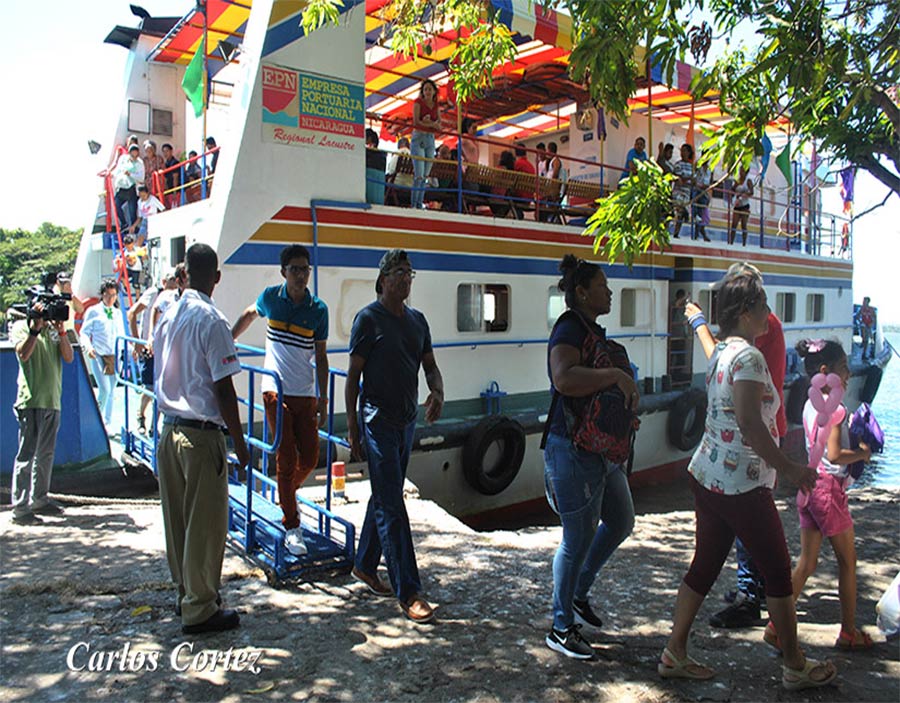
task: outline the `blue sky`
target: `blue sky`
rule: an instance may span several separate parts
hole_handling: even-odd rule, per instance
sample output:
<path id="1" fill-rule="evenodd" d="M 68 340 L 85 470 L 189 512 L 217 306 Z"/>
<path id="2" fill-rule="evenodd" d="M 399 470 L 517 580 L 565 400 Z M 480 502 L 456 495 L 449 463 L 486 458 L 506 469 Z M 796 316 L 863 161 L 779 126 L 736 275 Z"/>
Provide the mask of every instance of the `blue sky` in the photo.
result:
<path id="1" fill-rule="evenodd" d="M 135 26 L 138 20 L 130 13 L 128 0 L 91 0 L 87 3 L 65 2 L 42 3 L 25 1 L 6 3 L 0 30 L 0 93 L 4 97 L 0 120 L 5 168 L 0 171 L 0 227 L 33 229 L 45 220 L 77 229 L 89 223 L 101 184 L 95 174 L 105 167 L 109 144 L 121 106 L 123 70 L 127 52 L 120 47 L 103 44 L 103 39 L 116 24 Z M 857 301 L 868 294 L 879 307 L 883 321 L 900 324 L 900 296 L 896 295 L 898 273 L 895 262 L 900 260 L 900 199 L 893 197 L 888 205 L 856 222 L 854 296 Z M 883 198 L 886 191 L 875 179 L 861 173 L 857 183 L 857 213 Z M 194 5 L 191 0 L 138 0 L 153 16 L 181 16 Z M 837 187 L 825 191 L 826 210 L 841 211 Z M 91 138 L 105 146 L 99 155 L 91 156 L 86 145 Z"/>

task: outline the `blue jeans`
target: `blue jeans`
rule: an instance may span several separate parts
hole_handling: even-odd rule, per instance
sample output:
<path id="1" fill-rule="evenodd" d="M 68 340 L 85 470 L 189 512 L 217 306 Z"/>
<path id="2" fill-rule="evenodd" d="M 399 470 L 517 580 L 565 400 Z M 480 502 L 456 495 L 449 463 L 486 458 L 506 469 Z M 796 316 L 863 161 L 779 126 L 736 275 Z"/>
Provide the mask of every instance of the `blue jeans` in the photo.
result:
<path id="1" fill-rule="evenodd" d="M 624 467 L 610 462 L 600 455 L 577 449 L 569 439 L 550 433 L 548 437 L 545 452 L 545 489 L 551 508 L 560 516 L 563 529 L 562 541 L 553 560 L 553 627 L 559 631 L 567 630 L 574 622 L 572 600 L 587 600 L 588 593 L 599 571 L 622 541 L 631 533 L 634 525 L 634 507 Z"/>
<path id="2" fill-rule="evenodd" d="M 411 201 L 413 209 L 423 207 L 425 188 L 425 181 L 429 177 L 432 165 L 430 161 L 426 161 L 419 158 L 413 158 L 413 169 L 414 177 Z M 414 131 L 411 138 L 410 151 L 412 157 L 425 157 L 432 160 L 435 155 L 435 138 L 433 133 L 418 131 Z"/>
<path id="3" fill-rule="evenodd" d="M 765 591 L 764 581 L 752 558 L 740 539 L 736 538 L 735 543 L 737 566 L 737 589 L 753 601 L 758 601 L 760 597 Z"/>
<path id="4" fill-rule="evenodd" d="M 383 552 L 392 587 L 398 599 L 406 602 L 421 589 L 410 526 L 403 498 L 403 487 L 414 436 L 415 420 L 399 430 L 376 417 L 364 425 L 364 439 L 370 475 L 371 495 L 360 534 L 356 558 L 356 568 L 367 574 L 375 574 Z"/>

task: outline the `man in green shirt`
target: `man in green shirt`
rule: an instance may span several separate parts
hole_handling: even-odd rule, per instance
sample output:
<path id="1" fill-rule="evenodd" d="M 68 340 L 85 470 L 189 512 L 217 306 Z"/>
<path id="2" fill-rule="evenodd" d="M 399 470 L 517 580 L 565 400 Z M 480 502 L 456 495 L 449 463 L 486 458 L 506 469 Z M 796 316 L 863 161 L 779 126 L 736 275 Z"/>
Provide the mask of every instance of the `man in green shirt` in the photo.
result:
<path id="1" fill-rule="evenodd" d="M 15 347 L 19 366 L 17 399 L 14 405 L 19 425 L 19 441 L 12 482 L 13 523 L 21 525 L 41 524 L 37 514 L 56 515 L 63 513 L 62 508 L 48 498 L 57 434 L 60 418 L 62 380 L 62 361 L 73 362 L 74 354 L 62 321 L 46 322 L 39 315 L 32 320 L 15 322 L 10 335 Z M 38 301 L 32 309 L 39 314 L 44 307 Z"/>

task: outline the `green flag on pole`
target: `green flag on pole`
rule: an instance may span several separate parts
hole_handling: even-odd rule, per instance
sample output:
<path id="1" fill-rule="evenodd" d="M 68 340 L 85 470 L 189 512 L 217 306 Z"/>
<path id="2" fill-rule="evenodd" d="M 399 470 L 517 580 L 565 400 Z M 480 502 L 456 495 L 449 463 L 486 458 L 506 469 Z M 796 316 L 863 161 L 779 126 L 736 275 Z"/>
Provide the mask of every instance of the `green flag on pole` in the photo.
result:
<path id="1" fill-rule="evenodd" d="M 782 172 L 789 187 L 792 186 L 791 164 L 790 157 L 790 146 L 788 145 L 775 157 L 775 162 L 780 171 Z"/>
<path id="2" fill-rule="evenodd" d="M 205 44 L 202 38 L 200 46 L 186 69 L 182 82 L 182 87 L 187 98 L 192 104 L 194 109 L 195 117 L 200 117 L 203 112 L 205 103 L 203 74 L 204 66 Z"/>

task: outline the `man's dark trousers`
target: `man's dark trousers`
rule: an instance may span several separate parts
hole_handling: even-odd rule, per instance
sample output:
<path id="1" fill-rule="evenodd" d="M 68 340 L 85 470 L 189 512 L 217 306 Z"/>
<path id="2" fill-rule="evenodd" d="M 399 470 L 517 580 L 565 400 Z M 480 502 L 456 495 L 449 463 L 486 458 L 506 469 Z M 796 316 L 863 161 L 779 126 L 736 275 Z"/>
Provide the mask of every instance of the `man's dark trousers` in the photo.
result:
<path id="1" fill-rule="evenodd" d="M 373 420 L 364 424 L 365 444 L 370 475 L 371 495 L 359 539 L 356 561 L 357 568 L 367 574 L 375 574 L 383 552 L 391 583 L 398 599 L 404 603 L 421 591 L 421 587 L 408 517 L 403 498 L 403 487 L 411 451 L 416 424 L 414 420 L 402 428 L 393 427 L 376 416 Z"/>

